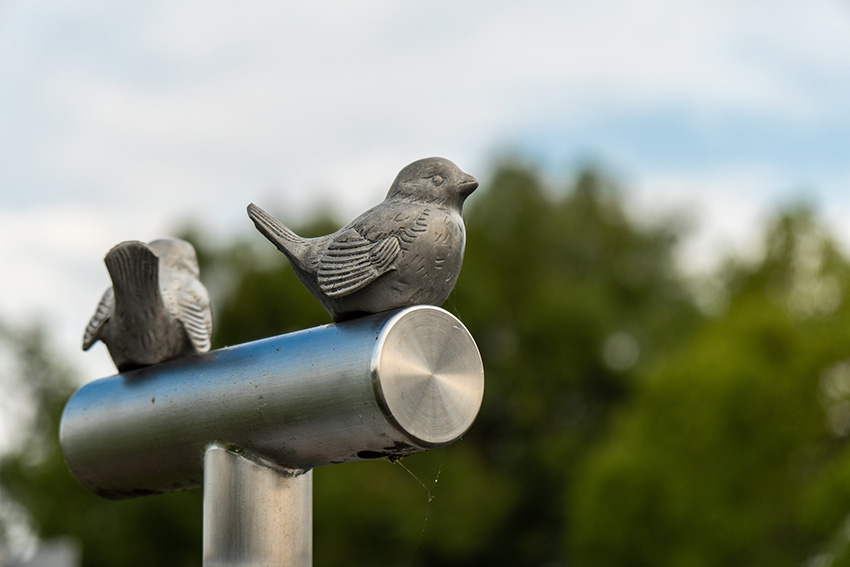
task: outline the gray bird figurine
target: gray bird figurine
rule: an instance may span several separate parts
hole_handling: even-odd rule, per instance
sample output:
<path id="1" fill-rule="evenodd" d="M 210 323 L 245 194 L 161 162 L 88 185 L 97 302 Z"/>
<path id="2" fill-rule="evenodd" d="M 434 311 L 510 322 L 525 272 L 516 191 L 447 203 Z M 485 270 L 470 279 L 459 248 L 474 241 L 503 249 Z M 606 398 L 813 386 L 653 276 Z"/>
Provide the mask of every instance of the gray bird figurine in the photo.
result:
<path id="1" fill-rule="evenodd" d="M 461 214 L 464 201 L 478 186 L 478 181 L 447 159 L 434 157 L 416 161 L 403 168 L 396 177 L 384 201 L 365 212 L 335 233 L 317 238 L 302 238 L 253 203 L 248 206 L 248 214 L 258 230 L 287 257 L 296 275 L 336 321 L 418 304 L 441 305 L 453 289 L 461 268 L 465 244 L 465 230 Z"/>
<path id="2" fill-rule="evenodd" d="M 138 241 L 126 241 L 115 246 L 106 254 L 104 261 L 113 284 L 104 294 L 84 333 L 83 350 L 88 350 L 98 339 L 106 345 L 113 360 L 121 372 L 209 350 L 212 330 L 212 320 L 209 296 L 199 277 L 199 269 L 195 250 L 188 242 L 174 238 L 153 240 L 149 245 Z"/>

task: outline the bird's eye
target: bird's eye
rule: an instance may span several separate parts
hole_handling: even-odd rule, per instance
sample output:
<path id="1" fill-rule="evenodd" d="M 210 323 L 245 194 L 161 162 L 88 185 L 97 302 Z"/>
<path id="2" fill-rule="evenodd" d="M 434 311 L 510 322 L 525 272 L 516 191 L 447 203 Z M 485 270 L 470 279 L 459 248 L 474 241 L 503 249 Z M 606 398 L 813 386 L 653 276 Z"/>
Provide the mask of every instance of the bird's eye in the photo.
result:
<path id="1" fill-rule="evenodd" d="M 444 178 L 439 175 L 435 175 L 430 178 L 432 182 L 435 186 L 439 186 L 444 182 Z"/>

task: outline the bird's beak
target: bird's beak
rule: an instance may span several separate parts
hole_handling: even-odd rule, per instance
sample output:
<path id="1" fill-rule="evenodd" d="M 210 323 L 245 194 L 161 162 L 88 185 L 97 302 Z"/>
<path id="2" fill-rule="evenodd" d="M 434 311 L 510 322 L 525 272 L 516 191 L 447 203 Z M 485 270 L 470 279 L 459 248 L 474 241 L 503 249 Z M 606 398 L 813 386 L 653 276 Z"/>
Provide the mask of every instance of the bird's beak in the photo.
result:
<path id="1" fill-rule="evenodd" d="M 458 185 L 458 191 L 462 196 L 466 197 L 470 195 L 474 190 L 478 188 L 479 184 L 477 180 L 473 177 L 466 174 L 462 179 Z"/>

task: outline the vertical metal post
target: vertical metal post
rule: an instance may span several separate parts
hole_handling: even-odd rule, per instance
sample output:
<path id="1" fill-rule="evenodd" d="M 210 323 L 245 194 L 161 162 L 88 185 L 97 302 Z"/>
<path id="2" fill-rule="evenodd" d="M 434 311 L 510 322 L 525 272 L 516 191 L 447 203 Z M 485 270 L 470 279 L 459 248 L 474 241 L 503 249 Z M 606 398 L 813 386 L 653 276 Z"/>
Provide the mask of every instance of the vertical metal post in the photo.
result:
<path id="1" fill-rule="evenodd" d="M 203 567 L 310 567 L 312 563 L 312 471 L 288 471 L 270 466 L 238 454 L 218 445 L 212 445 L 206 450 L 204 458 Z"/>
<path id="2" fill-rule="evenodd" d="M 104 497 L 121 499 L 204 486 L 203 566 L 311 567 L 312 555 L 312 468 L 378 457 L 399 457 L 453 443 L 471 427 L 483 400 L 484 370 L 476 344 L 460 321 L 438 307 L 420 305 L 252 342 L 127 372 L 85 384 L 67 402 L 60 427 L 62 449 L 71 473 L 87 488 Z"/>

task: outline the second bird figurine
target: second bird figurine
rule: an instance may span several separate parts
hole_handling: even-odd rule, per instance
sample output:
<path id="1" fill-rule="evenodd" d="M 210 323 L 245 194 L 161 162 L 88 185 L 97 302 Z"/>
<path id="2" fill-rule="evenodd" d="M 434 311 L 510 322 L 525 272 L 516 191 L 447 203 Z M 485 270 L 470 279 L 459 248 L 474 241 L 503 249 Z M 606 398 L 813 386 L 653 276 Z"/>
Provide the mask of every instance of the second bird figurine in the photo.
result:
<path id="1" fill-rule="evenodd" d="M 478 181 L 447 159 L 434 157 L 413 162 L 399 172 L 384 201 L 365 212 L 336 232 L 322 237 L 302 238 L 253 203 L 248 206 L 248 214 L 259 231 L 287 257 L 297 277 L 319 301 L 336 322 L 368 314 L 420 304 L 442 305 L 453 289 L 461 268 L 465 244 L 465 230 L 461 214 L 464 201 L 478 186 Z"/>
<path id="2" fill-rule="evenodd" d="M 212 319 L 208 292 L 200 281 L 196 252 L 190 243 L 177 238 L 162 238 L 148 244 L 137 241 L 122 242 L 111 249 L 104 259 L 113 285 L 106 290 L 84 333 L 83 349 L 87 350 L 98 340 L 105 343 L 116 366 L 122 372 L 209 350 L 212 330 Z"/>

